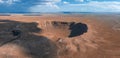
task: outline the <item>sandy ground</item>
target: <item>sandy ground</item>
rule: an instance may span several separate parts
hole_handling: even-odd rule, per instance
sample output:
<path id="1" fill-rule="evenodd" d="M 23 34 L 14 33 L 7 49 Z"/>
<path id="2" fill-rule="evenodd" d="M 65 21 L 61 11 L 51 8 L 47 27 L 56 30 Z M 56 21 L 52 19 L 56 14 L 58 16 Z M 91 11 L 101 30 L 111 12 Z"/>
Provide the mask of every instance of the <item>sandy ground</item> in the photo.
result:
<path id="1" fill-rule="evenodd" d="M 17 14 L 18 15 L 13 14 L 15 15 L 7 16 L 0 16 L 0 58 L 120 58 L 120 15 L 118 14 L 110 14 L 112 15 L 105 14 L 101 14 L 97 15 L 93 14 L 73 15 L 60 15 L 48 14 L 37 16 L 25 16 Z"/>

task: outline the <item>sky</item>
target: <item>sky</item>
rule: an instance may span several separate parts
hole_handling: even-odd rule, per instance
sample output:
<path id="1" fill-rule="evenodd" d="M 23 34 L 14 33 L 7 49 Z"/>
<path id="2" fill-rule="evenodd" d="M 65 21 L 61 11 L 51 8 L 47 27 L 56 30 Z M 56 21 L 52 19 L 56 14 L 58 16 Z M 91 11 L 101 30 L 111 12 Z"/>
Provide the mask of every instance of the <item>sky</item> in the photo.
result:
<path id="1" fill-rule="evenodd" d="M 23 12 L 120 12 L 120 0 L 0 0 L 0 13 L 9 12 L 7 13 L 11 12 L 9 13 L 14 12 L 18 12 L 16 13 L 20 12 L 18 13 Z"/>

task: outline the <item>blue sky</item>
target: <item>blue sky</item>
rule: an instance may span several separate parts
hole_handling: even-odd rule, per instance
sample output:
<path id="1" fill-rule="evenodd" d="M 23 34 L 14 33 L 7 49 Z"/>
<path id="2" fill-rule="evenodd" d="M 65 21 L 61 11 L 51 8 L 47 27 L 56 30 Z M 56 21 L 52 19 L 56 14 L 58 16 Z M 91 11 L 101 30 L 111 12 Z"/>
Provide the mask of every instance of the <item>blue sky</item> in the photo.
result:
<path id="1" fill-rule="evenodd" d="M 120 12 L 120 0 L 0 0 L 0 12 Z"/>

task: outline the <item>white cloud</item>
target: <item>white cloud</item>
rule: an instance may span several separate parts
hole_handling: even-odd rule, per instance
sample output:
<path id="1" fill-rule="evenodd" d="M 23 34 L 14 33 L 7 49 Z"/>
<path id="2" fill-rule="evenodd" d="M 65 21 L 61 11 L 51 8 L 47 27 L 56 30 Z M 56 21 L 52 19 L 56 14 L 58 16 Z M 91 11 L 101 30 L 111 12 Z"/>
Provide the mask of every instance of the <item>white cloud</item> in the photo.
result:
<path id="1" fill-rule="evenodd" d="M 21 1 L 19 0 L 0 0 L 0 3 L 7 4 L 13 4 L 15 2 Z"/>
<path id="2" fill-rule="evenodd" d="M 43 0 L 45 1 L 49 1 L 47 2 L 42 2 L 45 3 L 57 3 L 61 1 L 62 0 Z M 41 2 L 40 1 L 40 3 L 41 3 Z"/>
<path id="3" fill-rule="evenodd" d="M 63 4 L 71 4 L 69 2 L 63 1 Z"/>
<path id="4" fill-rule="evenodd" d="M 64 11 L 70 11 L 83 12 L 120 12 L 120 2 L 103 2 L 91 1 L 91 2 L 83 4 L 68 4 L 60 7 L 61 10 Z"/>
<path id="5" fill-rule="evenodd" d="M 4 1 L 2 0 L 0 0 L 0 3 L 4 3 Z"/>
<path id="6" fill-rule="evenodd" d="M 29 8 L 30 12 L 58 12 L 56 11 L 60 8 L 55 4 L 61 2 L 61 0 L 45 0 L 49 2 L 44 2 L 43 5 L 39 4 L 31 7 Z M 41 2 L 40 1 L 40 3 L 41 3 Z"/>
<path id="7" fill-rule="evenodd" d="M 108 12 L 113 12 L 120 11 L 120 2 L 99 2 L 95 1 L 97 2 L 91 2 L 85 5 L 86 6 L 90 8 L 97 9 L 95 11 Z"/>
<path id="8" fill-rule="evenodd" d="M 46 6 L 49 6 L 53 8 L 59 9 L 59 7 L 55 4 L 49 2 L 49 3 L 46 4 Z"/>
<path id="9" fill-rule="evenodd" d="M 58 12 L 56 11 L 60 8 L 58 6 L 54 4 L 49 2 L 49 3 L 44 4 L 46 5 L 36 5 L 32 7 L 29 8 L 30 12 Z"/>
<path id="10" fill-rule="evenodd" d="M 111 1 L 113 2 L 109 1 L 104 2 L 106 1 L 103 2 L 93 1 L 87 3 L 77 4 L 71 4 L 68 2 L 65 1 L 61 2 L 65 5 L 59 5 L 59 6 L 55 4 L 57 3 L 61 1 L 62 0 L 53 0 L 58 2 L 54 3 L 56 2 L 52 3 L 54 2 L 48 2 L 44 5 L 37 5 L 30 8 L 30 11 L 33 12 L 47 12 L 45 11 L 49 12 L 53 12 L 54 11 L 55 12 L 60 11 L 64 11 L 79 12 L 120 12 L 120 2 L 117 2 L 113 1 L 115 2 Z M 85 0 L 78 0 L 82 2 Z M 89 1 L 91 0 L 86 0 Z"/>
<path id="11" fill-rule="evenodd" d="M 76 0 L 74 1 L 80 2 L 84 2 L 84 0 Z"/>
<path id="12" fill-rule="evenodd" d="M 64 2 L 64 5 L 60 6 L 62 5 L 57 6 L 56 4 L 49 3 L 45 5 L 37 5 L 30 8 L 30 11 L 33 12 L 51 12 L 64 11 L 78 12 L 120 12 L 120 2 L 102 2 L 92 1 L 92 2 L 81 4 L 71 4 L 67 2 Z"/>

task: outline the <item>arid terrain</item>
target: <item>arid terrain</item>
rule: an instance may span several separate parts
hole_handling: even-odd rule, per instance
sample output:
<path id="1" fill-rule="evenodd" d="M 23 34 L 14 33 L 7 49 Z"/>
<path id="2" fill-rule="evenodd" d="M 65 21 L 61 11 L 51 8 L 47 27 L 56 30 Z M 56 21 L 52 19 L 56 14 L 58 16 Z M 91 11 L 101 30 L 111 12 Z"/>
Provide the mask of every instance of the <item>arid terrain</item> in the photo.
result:
<path id="1" fill-rule="evenodd" d="M 0 17 L 0 58 L 120 58 L 120 15 L 118 14 L 68 14 L 46 14 L 33 16 L 31 15 L 13 14 L 10 15 L 6 15 L 8 16 L 2 15 Z"/>

